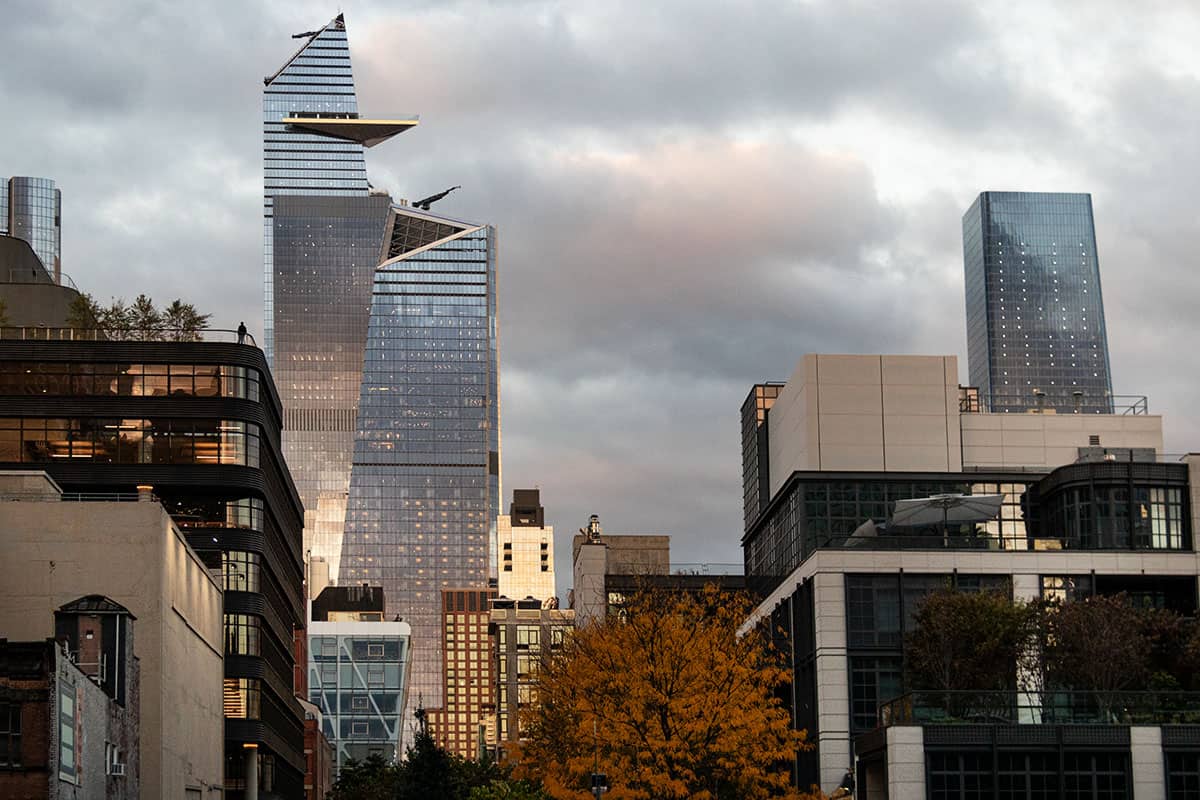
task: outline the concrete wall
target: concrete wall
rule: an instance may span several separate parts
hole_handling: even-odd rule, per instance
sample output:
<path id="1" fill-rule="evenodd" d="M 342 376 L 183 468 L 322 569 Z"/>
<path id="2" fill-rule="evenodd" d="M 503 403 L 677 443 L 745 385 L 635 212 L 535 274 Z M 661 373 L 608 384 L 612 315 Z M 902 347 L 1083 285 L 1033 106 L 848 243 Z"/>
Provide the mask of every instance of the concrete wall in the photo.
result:
<path id="1" fill-rule="evenodd" d="M 958 413 L 957 358 L 950 356 L 830 355 L 806 354 L 768 413 L 771 493 L 772 497 L 794 471 L 956 471 L 962 467 Z"/>
<path id="2" fill-rule="evenodd" d="M 969 466 L 992 467 L 1040 467 L 1053 468 L 1076 462 L 1079 448 L 1089 446 L 1089 436 L 1100 436 L 1100 446 L 1108 448 L 1152 448 L 1158 452 L 1163 450 L 1162 417 L 1153 415 L 968 413 L 960 416 L 962 435 L 962 463 Z"/>
<path id="3" fill-rule="evenodd" d="M 606 552 L 607 546 L 601 542 L 584 542 L 576 543 L 573 565 L 573 590 L 572 599 L 576 617 L 576 625 L 581 627 L 591 623 L 604 621 L 607 610 L 607 598 L 604 578 L 607 561 Z"/>
<path id="4" fill-rule="evenodd" d="M 30 283 L 0 283 L 0 300 L 4 301 L 8 327 L 36 327 L 59 328 L 66 327 L 71 304 L 80 293 L 69 287 L 52 284 Z"/>
<path id="5" fill-rule="evenodd" d="M 963 466 L 1052 468 L 1077 461 L 1078 448 L 1089 446 L 1090 436 L 1099 436 L 1101 447 L 1163 449 L 1162 417 L 1147 415 L 961 413 L 958 409 L 957 357 L 950 356 L 836 355 L 806 354 L 768 413 L 770 488 L 772 498 L 794 471 L 959 471 Z"/>
<path id="6" fill-rule="evenodd" d="M 1165 767 L 1162 746 L 1162 728 L 1155 726 L 1132 726 L 1130 730 L 1131 760 L 1133 792 L 1134 800 L 1166 800 L 1166 788 L 1164 783 Z"/>
<path id="7" fill-rule="evenodd" d="M 161 506 L 154 502 L 0 502 L 0 634 L 14 640 L 40 639 L 54 636 L 53 610 L 85 594 L 103 594 L 128 608 L 136 618 L 135 652 L 141 667 L 141 780 L 144 797 L 184 798 L 186 786 L 202 789 L 223 784 L 222 601 L 220 589 Z"/>
<path id="8" fill-rule="evenodd" d="M 814 576 L 815 645 L 818 656 L 816 663 L 818 724 L 818 741 L 820 766 L 820 786 L 827 793 L 831 793 L 838 785 L 846 771 L 851 768 L 849 723 L 850 719 L 844 574 L 824 573 Z"/>
<path id="9" fill-rule="evenodd" d="M 886 747 L 888 800 L 926 800 L 925 780 L 925 761 L 923 731 L 922 727 L 891 727 L 887 730 Z"/>

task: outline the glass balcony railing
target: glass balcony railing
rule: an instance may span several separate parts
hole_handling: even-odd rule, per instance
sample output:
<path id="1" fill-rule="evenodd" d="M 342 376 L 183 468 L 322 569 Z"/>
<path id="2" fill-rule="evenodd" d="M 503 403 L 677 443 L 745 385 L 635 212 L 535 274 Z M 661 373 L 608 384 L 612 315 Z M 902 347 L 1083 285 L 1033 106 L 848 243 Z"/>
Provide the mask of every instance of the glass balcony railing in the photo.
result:
<path id="1" fill-rule="evenodd" d="M 908 693 L 879 705 L 879 727 L 960 724 L 1014 725 L 1023 724 L 1059 725 L 1074 724 L 1105 725 L 1131 725 L 1200 724 L 1200 692 L 1162 691 L 1009 691 L 917 691 Z"/>

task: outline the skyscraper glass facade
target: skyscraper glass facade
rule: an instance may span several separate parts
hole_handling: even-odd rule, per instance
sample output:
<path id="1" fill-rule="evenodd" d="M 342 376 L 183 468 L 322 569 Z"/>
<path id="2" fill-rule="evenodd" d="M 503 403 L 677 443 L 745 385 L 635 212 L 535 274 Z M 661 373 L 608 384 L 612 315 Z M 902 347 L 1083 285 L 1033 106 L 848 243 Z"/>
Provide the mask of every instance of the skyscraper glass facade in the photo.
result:
<path id="1" fill-rule="evenodd" d="M 442 706 L 441 589 L 487 586 L 491 527 L 499 511 L 500 454 L 494 229 L 396 207 L 388 260 L 376 270 L 367 337 L 339 583 L 383 585 L 388 615 L 399 614 L 411 625 L 414 646 L 409 699 L 430 708 Z"/>
<path id="2" fill-rule="evenodd" d="M 442 705 L 441 590 L 487 586 L 492 528 L 499 510 L 500 477 L 494 229 L 402 206 L 367 185 L 360 141 L 372 145 L 414 124 L 416 119 L 366 120 L 358 118 L 343 21 L 340 16 L 320 31 L 268 82 L 264 92 L 266 336 L 285 410 L 284 450 L 305 507 L 306 549 L 327 560 L 336 583 L 382 585 L 387 601 L 387 619 L 399 615 L 412 626 L 410 711 L 418 700 L 428 708 Z"/>
<path id="3" fill-rule="evenodd" d="M 265 79 L 263 96 L 264 222 L 264 350 L 269 363 L 275 368 L 275 347 L 273 229 L 273 200 L 280 195 L 333 196 L 367 196 L 368 188 L 362 144 L 299 130 L 281 121 L 292 113 L 357 114 L 357 102 L 343 17 L 339 15 L 322 29 L 313 33 L 307 41 L 277 73 Z"/>
<path id="4" fill-rule="evenodd" d="M 29 243 L 47 271 L 58 283 L 61 275 L 61 193 L 51 179 L 35 177 L 14 177 L 4 180 L 3 189 L 0 193 L 0 233 L 17 238 Z M 4 280 L 11 280 L 13 276 L 2 276 Z"/>
<path id="5" fill-rule="evenodd" d="M 1111 378 L 1091 198 L 1088 194 L 983 192 L 963 217 L 963 237 L 970 382 L 981 390 L 985 404 L 993 411 L 1022 411 L 1042 405 L 1060 412 L 1111 413 L 1113 407 Z"/>
<path id="6" fill-rule="evenodd" d="M 287 460 L 305 508 L 305 543 L 311 556 L 327 559 L 331 576 L 337 577 L 355 437 L 364 352 L 374 270 L 380 261 L 391 202 L 385 194 L 354 197 L 279 196 L 274 202 L 274 314 L 277 324 L 275 377 L 283 395 L 285 422 L 284 446 Z"/>

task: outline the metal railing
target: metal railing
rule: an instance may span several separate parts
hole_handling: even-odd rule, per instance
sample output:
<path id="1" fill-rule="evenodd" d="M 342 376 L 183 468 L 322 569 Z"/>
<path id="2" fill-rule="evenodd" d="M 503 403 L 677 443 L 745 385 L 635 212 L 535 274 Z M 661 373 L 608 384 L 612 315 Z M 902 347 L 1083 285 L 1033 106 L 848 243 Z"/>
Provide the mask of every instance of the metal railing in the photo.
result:
<path id="1" fill-rule="evenodd" d="M 0 327 L 0 340 L 49 341 L 123 341 L 146 342 L 228 342 L 257 347 L 255 338 L 249 333 L 239 334 L 238 330 L 206 328 L 191 332 L 155 331 L 119 331 L 62 327 L 25 326 L 20 327 Z"/>
<path id="2" fill-rule="evenodd" d="M 1023 393 L 1019 392 L 1005 392 L 983 393 L 972 387 L 959 386 L 959 410 L 963 413 L 1009 413 L 1145 415 L 1149 414 L 1147 395 L 1115 395 L 1061 391 Z"/>
<path id="3" fill-rule="evenodd" d="M 671 575 L 713 575 L 717 576 L 740 575 L 744 572 L 744 565 L 740 563 L 716 562 L 686 563 L 671 563 L 670 570 Z"/>
<path id="4" fill-rule="evenodd" d="M 158 502 L 159 498 L 155 494 L 90 492 L 86 493 L 63 493 L 47 490 L 48 491 L 10 492 L 0 493 L 0 502 L 17 502 L 21 501 L 34 502 L 58 501 L 69 502 L 136 502 L 148 500 Z"/>
<path id="5" fill-rule="evenodd" d="M 904 725 L 985 724 L 1054 724 L 1127 725 L 1200 724 L 1200 692 L 1162 691 L 1008 691 L 914 691 L 880 704 L 878 722 L 880 727 Z"/>

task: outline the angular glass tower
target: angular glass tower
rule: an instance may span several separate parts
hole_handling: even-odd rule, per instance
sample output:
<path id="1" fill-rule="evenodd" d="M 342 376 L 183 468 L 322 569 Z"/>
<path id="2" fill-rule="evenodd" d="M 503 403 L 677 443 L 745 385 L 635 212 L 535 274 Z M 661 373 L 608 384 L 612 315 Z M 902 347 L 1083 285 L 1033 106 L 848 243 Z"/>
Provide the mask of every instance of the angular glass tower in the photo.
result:
<path id="1" fill-rule="evenodd" d="M 395 207 L 389 225 L 389 258 L 375 271 L 339 580 L 343 584 L 383 585 L 388 615 L 398 614 L 412 626 L 413 648 L 409 702 L 431 708 L 442 706 L 441 590 L 448 588 L 486 587 L 489 574 L 489 547 L 500 498 L 500 440 L 496 303 L 495 230 L 490 226 L 471 224 L 404 207 Z"/>
<path id="2" fill-rule="evenodd" d="M 284 453 L 305 507 L 305 545 L 311 555 L 325 558 L 337 583 L 382 585 L 389 619 L 399 615 L 412 626 L 410 705 L 441 706 L 441 589 L 487 586 L 490 534 L 500 503 L 500 455 L 494 228 L 410 208 L 367 186 L 362 151 L 416 124 L 415 117 L 373 121 L 358 117 L 342 16 L 308 35 L 308 42 L 267 84 L 264 96 L 266 335 L 285 411 Z"/>
<path id="3" fill-rule="evenodd" d="M 264 349 L 279 385 L 285 410 L 285 454 L 305 507 L 305 548 L 328 561 L 335 578 L 340 554 L 373 269 L 380 262 L 391 200 L 385 194 L 372 194 L 366 178 L 364 150 L 417 124 L 415 119 L 373 120 L 359 118 L 344 20 L 341 14 L 319 30 L 297 35 L 306 42 L 276 73 L 266 78 L 263 99 L 264 127 Z M 283 217 L 277 212 L 286 197 L 293 203 Z"/>
<path id="4" fill-rule="evenodd" d="M 1091 197 L 1087 194 L 1011 192 L 982 192 L 962 219 L 970 384 L 979 387 L 985 406 L 991 410 L 1020 412 L 1041 406 L 1061 412 L 1112 413 L 1112 386 Z"/>

